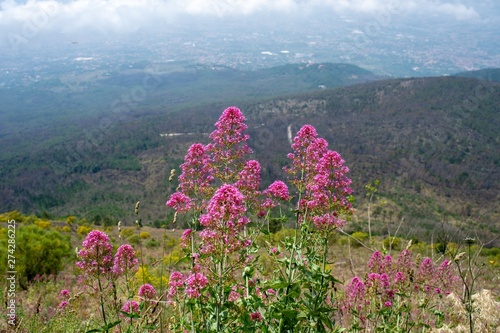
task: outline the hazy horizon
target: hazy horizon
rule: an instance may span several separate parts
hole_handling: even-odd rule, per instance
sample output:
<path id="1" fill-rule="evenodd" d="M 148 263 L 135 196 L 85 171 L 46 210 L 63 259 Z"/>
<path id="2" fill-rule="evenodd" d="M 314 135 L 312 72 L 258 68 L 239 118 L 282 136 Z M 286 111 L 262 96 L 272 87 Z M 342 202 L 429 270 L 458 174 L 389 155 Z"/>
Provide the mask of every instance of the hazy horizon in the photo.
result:
<path id="1" fill-rule="evenodd" d="M 148 0 L 142 1 L 120 0 L 72 0 L 22 1 L 6 0 L 0 2 L 0 57 L 16 60 L 21 56 L 47 60 L 56 59 L 62 56 L 88 58 L 105 53 L 136 54 L 142 52 L 148 61 L 182 60 L 187 57 L 194 62 L 219 64 L 244 68 L 265 67 L 292 62 L 316 62 L 323 61 L 352 63 L 376 72 L 391 75 L 432 74 L 443 75 L 458 71 L 500 66 L 500 42 L 498 36 L 500 29 L 500 6 L 493 1 L 396 0 L 392 1 L 372 0 L 278 0 L 274 1 L 254 0 Z M 406 67 L 401 70 L 390 68 L 393 62 Z"/>

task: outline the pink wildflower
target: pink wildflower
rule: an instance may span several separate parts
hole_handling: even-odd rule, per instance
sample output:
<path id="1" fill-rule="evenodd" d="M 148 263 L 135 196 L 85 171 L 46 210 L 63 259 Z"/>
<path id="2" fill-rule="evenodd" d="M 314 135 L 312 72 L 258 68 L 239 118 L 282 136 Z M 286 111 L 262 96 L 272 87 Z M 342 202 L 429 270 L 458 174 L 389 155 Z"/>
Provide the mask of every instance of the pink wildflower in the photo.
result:
<path id="1" fill-rule="evenodd" d="M 187 154 L 184 159 L 184 163 L 179 168 L 183 171 L 179 177 L 179 184 L 180 192 L 189 197 L 199 199 L 196 203 L 196 209 L 198 210 L 202 208 L 204 198 L 211 195 L 211 190 L 210 185 L 213 179 L 213 171 L 211 165 L 211 160 L 204 145 L 197 143 L 190 147 Z M 178 207 L 183 207 L 182 211 L 185 211 L 187 202 L 185 198 L 180 198 Z M 191 201 L 190 209 L 195 206 L 191 199 Z"/>
<path id="2" fill-rule="evenodd" d="M 250 319 L 253 321 L 260 322 L 264 319 L 263 318 L 260 312 L 257 311 L 257 312 L 250 313 Z"/>
<path id="3" fill-rule="evenodd" d="M 405 278 L 404 274 L 400 271 L 399 270 L 396 274 L 395 278 L 395 282 L 398 283 L 404 283 L 405 279 Z"/>
<path id="4" fill-rule="evenodd" d="M 242 133 L 248 128 L 245 122 L 245 118 L 239 109 L 235 107 L 229 107 L 224 111 L 219 119 L 215 124 L 216 128 L 210 135 L 210 137 L 214 143 L 207 145 L 207 150 L 212 153 L 214 170 L 218 178 L 223 182 L 233 182 L 236 175 L 239 162 L 244 155 L 251 153 L 251 149 L 245 143 L 248 139 L 250 135 Z"/>
<path id="5" fill-rule="evenodd" d="M 323 138 L 317 138 L 317 133 L 314 127 L 310 125 L 304 125 L 297 133 L 292 145 L 293 153 L 288 155 L 288 158 L 292 160 L 292 166 L 283 168 L 286 172 L 296 177 L 293 183 L 300 189 L 303 182 L 308 180 L 302 178 L 303 174 L 312 178 L 318 161 L 325 152 L 328 144 Z"/>
<path id="6" fill-rule="evenodd" d="M 82 243 L 83 249 L 78 252 L 78 257 L 81 259 L 75 264 L 86 273 L 92 275 L 96 275 L 100 274 L 104 275 L 110 273 L 113 264 L 112 247 L 108 235 L 103 232 L 96 230 L 90 232 Z"/>
<path id="7" fill-rule="evenodd" d="M 138 296 L 143 297 L 147 299 L 153 299 L 156 295 L 156 291 L 152 285 L 148 284 L 143 284 L 140 288 L 139 287 Z"/>
<path id="8" fill-rule="evenodd" d="M 449 260 L 444 260 L 442 264 L 438 268 L 436 274 L 437 274 L 437 278 L 440 282 L 446 294 L 450 294 L 458 285 L 459 278 L 453 271 L 453 267 Z"/>
<path id="9" fill-rule="evenodd" d="M 419 268 L 415 277 L 417 282 L 424 286 L 425 291 L 430 292 L 432 286 L 437 284 L 436 278 L 436 270 L 434 264 L 430 258 L 425 258 L 422 262 Z"/>
<path id="10" fill-rule="evenodd" d="M 349 309 L 353 309 L 357 311 L 361 310 L 364 306 L 365 302 L 366 289 L 365 285 L 361 279 L 356 276 L 347 284 L 345 288 L 346 298 L 346 307 Z"/>
<path id="11" fill-rule="evenodd" d="M 65 290 L 61 290 L 61 292 L 59 294 L 59 298 L 66 299 L 66 300 L 70 298 L 71 296 L 70 297 L 70 292 L 68 290 L 64 289 Z"/>
<path id="12" fill-rule="evenodd" d="M 224 252 L 229 253 L 234 252 L 248 244 L 239 239 L 239 233 L 250 220 L 242 214 L 246 213 L 245 198 L 237 188 L 231 185 L 223 184 L 215 193 L 208 205 L 206 214 L 202 214 L 199 219 L 201 225 L 207 227 L 199 234 L 203 241 L 201 252 L 206 254 L 215 252 L 220 253 Z"/>
<path id="13" fill-rule="evenodd" d="M 190 298 L 197 298 L 201 296 L 201 291 L 208 283 L 208 279 L 201 273 L 195 273 L 193 274 L 192 274 L 187 278 L 185 282 L 186 286 L 186 291 L 185 289 L 186 295 Z"/>
<path id="14" fill-rule="evenodd" d="M 234 184 L 235 187 L 239 189 L 241 193 L 245 196 L 246 206 L 252 208 L 258 206 L 258 197 L 260 193 L 259 189 L 261 180 L 261 167 L 258 161 L 254 160 L 250 160 L 245 163 L 242 171 L 240 171 L 238 175 L 238 180 Z"/>
<path id="15" fill-rule="evenodd" d="M 166 205 L 174 209 L 175 209 L 175 211 L 179 213 L 181 212 L 185 212 L 189 211 L 192 207 L 193 206 L 190 198 L 184 194 L 180 192 L 175 192 L 166 203 Z"/>
<path id="16" fill-rule="evenodd" d="M 372 255 L 369 261 L 368 266 L 371 272 L 381 273 L 385 271 L 385 263 L 382 255 L 379 251 L 375 251 Z"/>
<path id="17" fill-rule="evenodd" d="M 112 268 L 113 274 L 120 275 L 127 271 L 131 271 L 136 268 L 137 264 L 138 264 L 138 260 L 135 256 L 135 252 L 133 248 L 128 244 L 122 244 L 118 249 L 115 255 L 114 259 L 114 263 Z"/>
<path id="18" fill-rule="evenodd" d="M 181 237 L 181 239 L 180 246 L 184 248 L 191 244 L 191 237 L 190 237 L 192 233 L 192 229 L 186 229 L 183 233 Z"/>
<path id="19" fill-rule="evenodd" d="M 233 286 L 231 291 L 228 296 L 228 301 L 230 302 L 234 302 L 241 298 L 241 294 L 238 291 L 239 287 L 237 286 Z"/>
<path id="20" fill-rule="evenodd" d="M 263 193 L 269 196 L 271 196 L 277 198 L 281 200 L 286 201 L 290 199 L 289 191 L 287 186 L 284 182 L 280 181 L 276 181 L 269 185 L 269 186 Z"/>
<path id="21" fill-rule="evenodd" d="M 69 304 L 67 301 L 63 301 L 59 304 L 58 308 L 61 309 L 61 310 L 66 308 Z"/>
<path id="22" fill-rule="evenodd" d="M 343 227 L 346 223 L 346 221 L 338 218 L 333 214 L 332 213 L 328 213 L 320 216 L 314 216 L 313 218 L 313 222 L 315 226 L 319 229 L 332 229 L 339 228 Z"/>
<path id="23" fill-rule="evenodd" d="M 132 300 L 130 300 L 125 303 L 121 309 L 121 311 L 130 314 L 138 314 L 140 313 L 140 309 L 138 304 L 136 301 Z M 128 322 L 130 322 L 130 318 L 126 318 L 124 319 Z M 120 315 L 124 316 L 123 314 Z"/>
<path id="24" fill-rule="evenodd" d="M 183 274 L 177 271 L 175 271 L 171 273 L 169 282 L 169 286 L 178 287 L 182 287 L 184 282 L 184 278 Z"/>

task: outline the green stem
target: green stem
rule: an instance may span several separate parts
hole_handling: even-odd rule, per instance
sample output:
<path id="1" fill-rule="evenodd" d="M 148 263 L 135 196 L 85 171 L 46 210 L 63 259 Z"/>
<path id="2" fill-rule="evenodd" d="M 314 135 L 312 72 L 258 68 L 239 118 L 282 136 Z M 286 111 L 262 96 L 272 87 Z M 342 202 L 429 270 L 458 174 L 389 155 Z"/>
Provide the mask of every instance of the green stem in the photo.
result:
<path id="1" fill-rule="evenodd" d="M 104 323 L 106 330 L 105 332 L 108 333 L 106 316 L 105 313 L 104 304 L 103 293 L 103 289 L 101 284 L 100 273 L 100 266 L 98 262 L 97 271 L 97 276 L 99 289 L 100 295 L 100 305 Z"/>
<path id="2" fill-rule="evenodd" d="M 473 333 L 474 329 L 474 324 L 472 316 L 473 309 L 472 306 L 472 295 L 474 284 L 474 278 L 472 270 L 471 253 L 471 245 L 472 244 L 468 243 L 468 267 L 469 275 L 471 279 L 471 284 L 468 291 L 468 306 L 469 323 L 470 333 Z"/>
<path id="3" fill-rule="evenodd" d="M 322 260 L 322 264 L 321 273 L 322 273 L 320 287 L 318 291 L 315 300 L 314 309 L 313 313 L 318 307 L 318 302 L 323 300 L 324 277 L 326 270 L 326 259 L 328 252 L 328 235 L 327 235 L 324 240 L 323 256 Z M 319 322 L 318 320 L 316 323 L 316 331 L 318 331 L 319 327 L 318 328 Z M 312 330 L 312 328 L 309 329 Z"/>

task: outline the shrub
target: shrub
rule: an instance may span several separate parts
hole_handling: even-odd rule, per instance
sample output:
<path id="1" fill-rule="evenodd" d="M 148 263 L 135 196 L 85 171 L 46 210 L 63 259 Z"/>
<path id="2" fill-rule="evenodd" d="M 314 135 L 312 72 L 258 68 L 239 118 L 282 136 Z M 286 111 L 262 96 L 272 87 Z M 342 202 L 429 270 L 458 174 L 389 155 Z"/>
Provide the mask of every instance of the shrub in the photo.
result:
<path id="1" fill-rule="evenodd" d="M 148 240 L 145 244 L 146 247 L 149 248 L 159 247 L 160 245 L 160 243 L 154 238 L 152 238 Z"/>
<path id="2" fill-rule="evenodd" d="M 77 217 L 70 215 L 72 216 L 68 216 L 66 219 L 66 223 L 67 221 L 68 225 L 73 226 L 71 225 L 76 224 L 77 221 Z"/>
<path id="3" fill-rule="evenodd" d="M 85 236 L 93 229 L 90 226 L 82 225 L 77 228 L 77 234 L 80 236 Z"/>
<path id="4" fill-rule="evenodd" d="M 149 239 L 151 236 L 149 232 L 144 231 L 139 233 L 141 234 L 139 235 L 141 239 Z"/>
<path id="5" fill-rule="evenodd" d="M 182 257 L 183 259 L 183 254 L 181 250 L 177 248 L 174 248 L 170 253 L 165 256 L 163 261 L 165 265 L 170 266 L 174 266 Z"/>
<path id="6" fill-rule="evenodd" d="M 121 230 L 121 233 L 122 237 L 127 238 L 133 235 L 134 233 L 134 228 L 130 227 L 126 227 Z"/>
<path id="7" fill-rule="evenodd" d="M 140 244 L 141 240 L 140 236 L 136 234 L 134 235 L 133 235 L 127 238 L 128 242 L 132 243 L 130 244 L 134 244 L 136 245 Z"/>
<path id="8" fill-rule="evenodd" d="M 68 226 L 63 226 L 61 229 L 62 232 L 69 233 L 73 230 L 70 229 L 72 228 Z"/>
<path id="9" fill-rule="evenodd" d="M 19 227 L 16 231 L 15 246 L 15 270 L 17 270 L 19 281 L 22 288 L 27 288 L 27 284 L 31 281 L 38 275 L 45 275 L 56 274 L 62 270 L 64 259 L 70 257 L 72 247 L 69 238 L 54 230 L 49 230 L 41 228 L 35 225 Z M 7 269 L 7 251 L 2 251 L 0 255 L 0 267 L 4 272 L 11 269 Z M 2 248 L 7 249 L 7 239 L 2 238 L 1 242 Z"/>
<path id="10" fill-rule="evenodd" d="M 46 229 L 50 227 L 51 226 L 51 222 L 49 221 L 42 220 L 38 220 L 34 222 L 35 225 L 43 229 Z"/>
<path id="11" fill-rule="evenodd" d="M 354 232 L 351 236 L 355 239 L 351 241 L 351 245 L 354 247 L 359 247 L 363 246 L 360 244 L 363 243 L 368 239 L 368 235 L 367 233 L 358 231 L 359 232 Z"/>
<path id="12" fill-rule="evenodd" d="M 171 237 L 166 234 L 164 234 L 164 247 L 166 251 L 168 251 L 179 245 L 179 240 L 176 238 Z"/>
<path id="13" fill-rule="evenodd" d="M 389 250 L 400 250 L 402 241 L 401 238 L 390 236 L 391 237 L 386 237 L 383 242 L 384 247 Z"/>

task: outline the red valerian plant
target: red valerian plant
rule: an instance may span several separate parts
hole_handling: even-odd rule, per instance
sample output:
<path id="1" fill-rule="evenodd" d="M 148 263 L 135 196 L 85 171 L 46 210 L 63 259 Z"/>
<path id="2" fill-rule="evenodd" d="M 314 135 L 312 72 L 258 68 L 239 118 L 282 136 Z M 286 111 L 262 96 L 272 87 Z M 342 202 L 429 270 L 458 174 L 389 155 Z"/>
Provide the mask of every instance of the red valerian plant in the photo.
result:
<path id="1" fill-rule="evenodd" d="M 88 281 L 93 278 L 98 282 L 98 290 L 104 326 L 94 331 L 107 332 L 115 325 L 122 332 L 128 324 L 127 332 L 159 329 L 163 332 L 253 332 L 298 333 L 356 331 L 408 332 L 413 329 L 438 328 L 446 319 L 438 300 L 454 289 L 457 280 L 448 261 L 438 265 L 428 258 L 413 261 L 409 250 L 404 250 L 396 259 L 376 251 L 369 260 L 366 276 L 354 278 L 341 289 L 328 260 L 330 249 L 338 231 L 346 225 L 354 212 L 349 170 L 340 154 L 328 148 L 327 140 L 319 137 L 314 126 L 304 125 L 294 138 L 288 164 L 284 169 L 288 181 L 276 180 L 265 189 L 261 189 L 261 167 L 258 160 L 250 159 L 246 119 L 237 107 L 229 107 L 221 115 L 207 145 L 196 143 L 190 147 L 180 168 L 179 186 L 165 204 L 175 211 L 175 219 L 185 219 L 188 225 L 179 242 L 188 266 L 170 273 L 167 291 L 156 289 L 144 279 L 137 293 L 130 293 L 127 273 L 138 269 L 134 249 L 126 244 L 119 247 L 115 256 L 108 235 L 99 231 L 92 231 L 83 243 L 78 263 Z M 270 232 L 279 230 L 289 219 L 294 228 L 278 245 Z M 127 288 L 126 296 L 120 299 L 117 285 L 124 276 Z M 119 321 L 111 322 L 105 314 L 110 314 Z M 106 287 L 113 291 L 104 294 Z"/>
<path id="2" fill-rule="evenodd" d="M 277 180 L 261 192 L 261 167 L 257 160 L 246 159 L 251 150 L 246 143 L 249 138 L 244 116 L 237 107 L 228 107 L 215 124 L 216 130 L 210 134 L 211 144 L 192 144 L 181 167 L 178 190 L 166 203 L 178 213 L 192 216 L 189 229 L 182 235 L 182 246 L 192 263 L 192 270 L 186 279 L 180 272 L 171 273 L 169 299 L 179 309 L 184 309 L 182 319 L 173 323 L 172 330 L 208 331 L 212 332 L 253 331 L 274 325 L 281 332 L 292 330 L 302 323 L 314 323 L 313 328 L 317 331 L 333 325 L 325 309 L 326 299 L 332 296 L 329 286 L 336 281 L 327 268 L 326 258 L 332 233 L 344 225 L 353 212 L 351 182 L 347 175 L 349 171 L 339 153 L 327 149 L 328 143 L 318 136 L 313 126 L 305 125 L 299 130 L 292 146 L 294 152 L 289 155 L 291 166 L 285 168 L 294 187 L 292 195 L 286 182 Z M 269 235 L 269 219 L 285 221 L 285 217 L 274 218 L 277 208 L 288 207 L 293 194 L 297 205 L 295 236 L 285 243 L 285 252 L 276 248 L 267 250 L 276 267 L 274 279 L 264 280 L 255 255 L 259 249 L 254 239 L 261 233 Z M 187 285 L 195 276 L 205 277 L 194 288 Z M 309 291 L 302 290 L 301 285 L 308 285 Z M 203 231 L 195 233 L 200 227 Z"/>
<path id="3" fill-rule="evenodd" d="M 82 244 L 83 247 L 77 254 L 80 260 L 75 264 L 83 271 L 82 280 L 87 283 L 98 292 L 101 313 L 104 324 L 99 330 L 105 332 L 119 324 L 121 321 L 110 322 L 107 313 L 106 307 L 107 303 L 113 304 L 114 310 L 118 311 L 118 304 L 116 301 L 112 302 L 106 302 L 107 295 L 106 290 L 111 287 L 113 295 L 117 295 L 117 281 L 123 276 L 125 277 L 126 287 L 129 288 L 128 274 L 134 272 L 138 267 L 138 260 L 136 257 L 134 249 L 128 244 L 121 245 L 113 256 L 113 247 L 107 234 L 98 230 L 93 230 L 87 236 Z M 97 286 L 95 286 L 93 278 L 97 281 Z M 126 302 L 130 307 L 131 301 Z M 68 306 L 65 303 L 64 307 Z"/>
<path id="4" fill-rule="evenodd" d="M 341 304 L 339 313 L 344 327 L 365 331 L 375 331 L 383 328 L 387 331 L 395 331 L 400 330 L 406 332 L 428 328 L 439 328 L 445 320 L 446 310 L 443 296 L 451 293 L 458 288 L 458 277 L 453 273 L 451 262 L 445 259 L 439 267 L 429 258 L 424 258 L 420 264 L 412 262 L 410 250 L 406 249 L 399 254 L 398 258 L 394 261 L 391 255 L 383 256 L 379 251 L 374 252 L 368 264 L 368 272 L 363 280 L 356 276 L 345 286 L 345 297 L 339 303 Z"/>

